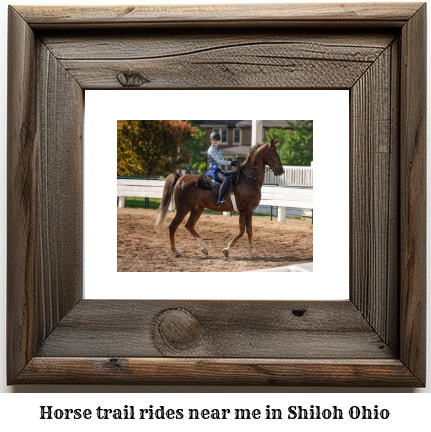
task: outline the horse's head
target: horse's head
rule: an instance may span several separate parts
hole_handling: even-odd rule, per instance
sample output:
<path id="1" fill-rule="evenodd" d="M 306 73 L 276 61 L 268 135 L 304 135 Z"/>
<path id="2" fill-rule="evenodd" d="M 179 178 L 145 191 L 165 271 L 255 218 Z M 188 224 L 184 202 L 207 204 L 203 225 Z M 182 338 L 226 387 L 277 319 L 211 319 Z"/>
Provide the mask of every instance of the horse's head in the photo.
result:
<path id="1" fill-rule="evenodd" d="M 266 144 L 267 148 L 267 151 L 265 155 L 264 160 L 265 164 L 269 166 L 276 176 L 281 176 L 284 172 L 284 170 L 278 153 L 277 149 L 275 145 L 278 140 L 276 139 L 272 139 L 270 143 Z"/>

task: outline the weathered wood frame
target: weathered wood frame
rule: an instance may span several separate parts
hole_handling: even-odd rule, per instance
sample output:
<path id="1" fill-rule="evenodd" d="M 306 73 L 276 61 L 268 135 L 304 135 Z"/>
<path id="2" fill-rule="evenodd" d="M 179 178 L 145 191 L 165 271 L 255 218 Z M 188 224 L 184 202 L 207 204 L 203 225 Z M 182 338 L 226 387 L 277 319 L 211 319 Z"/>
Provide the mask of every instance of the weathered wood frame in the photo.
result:
<path id="1" fill-rule="evenodd" d="M 425 386 L 425 219 L 426 137 L 425 62 L 426 4 L 359 4 L 303 4 L 196 7 L 136 7 L 90 8 L 9 7 L 8 104 L 8 190 L 7 231 L 8 383 L 142 383 L 400 386 Z M 239 88 L 350 89 L 351 120 L 350 157 L 350 299 L 346 301 L 312 302 L 284 301 L 94 301 L 82 299 L 82 188 L 82 160 L 84 89 L 115 89 L 124 88 Z"/>

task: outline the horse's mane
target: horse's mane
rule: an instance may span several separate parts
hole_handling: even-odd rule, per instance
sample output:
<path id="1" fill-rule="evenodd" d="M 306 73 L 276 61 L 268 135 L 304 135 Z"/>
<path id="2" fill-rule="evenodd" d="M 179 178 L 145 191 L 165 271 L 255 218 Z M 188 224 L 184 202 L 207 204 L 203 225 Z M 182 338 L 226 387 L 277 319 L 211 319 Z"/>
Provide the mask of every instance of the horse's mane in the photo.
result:
<path id="1" fill-rule="evenodd" d="M 253 156 L 259 148 L 261 148 L 263 144 L 257 144 L 252 147 L 251 148 L 248 153 L 245 160 L 241 165 L 242 166 L 246 166 L 251 160 Z"/>

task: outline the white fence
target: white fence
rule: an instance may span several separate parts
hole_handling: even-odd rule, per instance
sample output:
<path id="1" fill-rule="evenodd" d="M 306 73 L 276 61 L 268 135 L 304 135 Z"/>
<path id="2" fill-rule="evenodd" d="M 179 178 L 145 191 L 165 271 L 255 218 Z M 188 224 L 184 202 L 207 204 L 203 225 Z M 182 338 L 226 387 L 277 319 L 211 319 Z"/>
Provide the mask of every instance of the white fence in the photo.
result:
<path id="1" fill-rule="evenodd" d="M 298 188 L 283 186 L 277 186 L 263 186 L 260 206 L 267 207 L 273 206 L 278 208 L 278 221 L 286 221 L 286 208 L 292 207 L 302 209 L 313 209 L 313 193 L 312 189 Z M 124 207 L 126 197 L 162 198 L 165 180 L 122 179 L 117 179 L 117 196 L 119 199 L 118 207 Z M 169 210 L 173 210 L 172 205 Z"/>
<path id="2" fill-rule="evenodd" d="M 151 198 L 162 198 L 165 180 L 122 179 L 121 179 L 117 179 L 117 197 L 119 198 L 119 202 L 118 207 L 125 207 L 125 198 L 128 197 Z"/>
<path id="3" fill-rule="evenodd" d="M 313 167 L 284 166 L 284 174 L 280 176 L 275 176 L 272 171 L 266 172 L 265 177 L 264 184 L 276 184 L 282 186 L 288 186 L 313 188 Z"/>
<path id="4" fill-rule="evenodd" d="M 313 207 L 313 189 L 300 187 L 276 186 L 264 186 L 261 188 L 262 194 L 260 203 L 254 212 L 266 214 L 270 214 L 271 207 L 277 207 L 277 220 L 281 222 L 286 220 L 286 216 L 292 216 L 292 212 L 286 211 L 289 209 L 295 209 L 302 212 L 302 216 L 304 215 L 312 217 Z"/>
<path id="5" fill-rule="evenodd" d="M 284 166 L 284 174 L 280 176 L 275 176 L 272 172 L 267 172 L 265 176 L 264 184 L 294 187 L 313 188 L 313 167 Z M 286 216 L 299 218 L 300 217 L 312 217 L 312 208 L 288 207 L 286 212 Z M 277 209 L 271 208 L 272 206 L 261 202 L 259 206 L 255 210 L 256 213 L 267 214 L 272 214 L 273 210 L 277 211 Z"/>

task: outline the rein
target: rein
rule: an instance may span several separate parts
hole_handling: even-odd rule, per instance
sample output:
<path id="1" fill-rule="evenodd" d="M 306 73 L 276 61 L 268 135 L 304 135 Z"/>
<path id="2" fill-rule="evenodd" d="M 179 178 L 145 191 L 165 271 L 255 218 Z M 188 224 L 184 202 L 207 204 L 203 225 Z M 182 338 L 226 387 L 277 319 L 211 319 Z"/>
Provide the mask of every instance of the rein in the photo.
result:
<path id="1" fill-rule="evenodd" d="M 240 172 L 242 172 L 245 176 L 246 177 L 250 179 L 255 181 L 257 187 L 260 189 L 259 184 L 257 178 L 258 177 L 253 176 L 247 172 L 247 169 L 250 168 L 258 169 L 262 169 L 262 167 L 244 167 L 240 166 Z M 264 166 L 263 169 L 266 169 Z"/>
<path id="2" fill-rule="evenodd" d="M 242 167 L 241 165 L 240 170 L 246 177 L 247 177 L 256 181 L 257 183 L 257 177 L 253 176 L 247 172 L 247 169 L 251 168 L 255 168 L 255 167 Z M 259 167 L 256 167 L 256 169 L 257 168 Z"/>
<path id="3" fill-rule="evenodd" d="M 249 169 L 264 169 L 266 173 L 272 171 L 275 175 L 275 169 L 269 166 L 268 168 L 266 167 L 258 167 L 244 166 L 240 166 L 240 170 L 243 171 L 246 176 L 250 178 L 256 179 L 258 177 L 254 177 L 247 173 L 246 170 Z"/>

